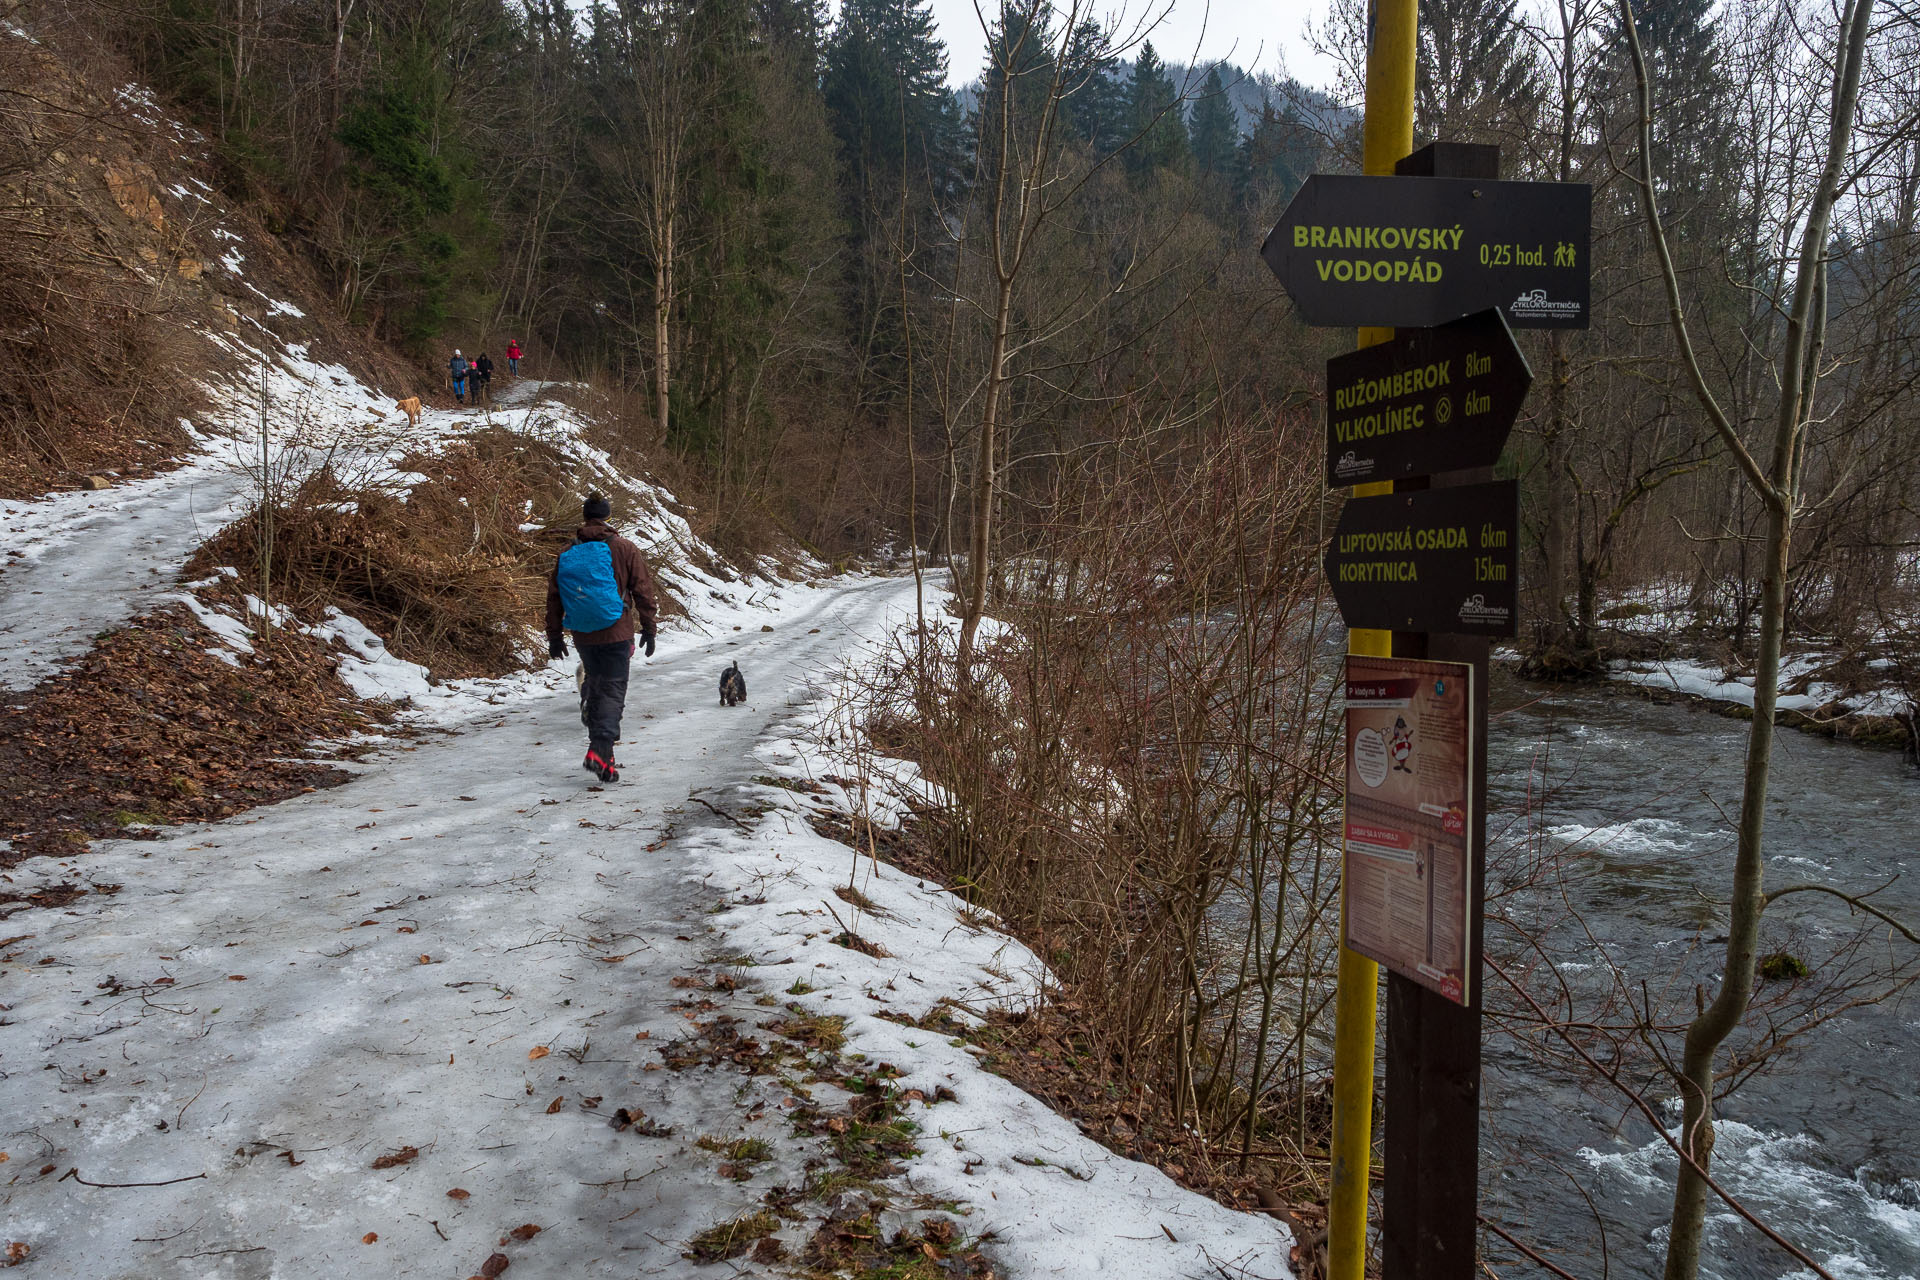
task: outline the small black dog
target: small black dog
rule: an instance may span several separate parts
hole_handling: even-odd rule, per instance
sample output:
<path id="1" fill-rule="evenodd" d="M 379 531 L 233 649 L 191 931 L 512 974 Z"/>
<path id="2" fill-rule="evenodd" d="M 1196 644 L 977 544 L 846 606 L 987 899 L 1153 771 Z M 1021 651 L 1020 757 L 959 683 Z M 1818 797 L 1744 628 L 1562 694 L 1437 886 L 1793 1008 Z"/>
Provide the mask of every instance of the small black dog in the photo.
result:
<path id="1" fill-rule="evenodd" d="M 747 685 L 736 661 L 721 673 L 719 684 L 720 704 L 726 708 L 743 703 L 747 696 Z"/>

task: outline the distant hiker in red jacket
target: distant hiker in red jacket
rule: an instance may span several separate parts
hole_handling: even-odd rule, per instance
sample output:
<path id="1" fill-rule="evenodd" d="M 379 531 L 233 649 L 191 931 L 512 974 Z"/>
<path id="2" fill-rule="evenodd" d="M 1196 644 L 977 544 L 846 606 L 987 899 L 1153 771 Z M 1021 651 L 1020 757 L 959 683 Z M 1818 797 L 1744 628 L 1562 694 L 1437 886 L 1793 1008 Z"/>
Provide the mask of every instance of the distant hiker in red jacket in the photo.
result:
<path id="1" fill-rule="evenodd" d="M 589 747 L 581 766 L 607 783 L 619 780 L 613 749 L 619 736 L 636 629 L 649 658 L 655 651 L 657 612 L 655 588 L 643 554 L 635 544 L 617 534 L 607 523 L 611 508 L 607 499 L 597 494 L 586 499 L 574 543 L 562 552 L 549 579 L 545 623 L 552 659 L 567 655 L 563 630 L 571 631 L 581 659 L 581 719 L 588 731 Z"/>
<path id="2" fill-rule="evenodd" d="M 521 349 L 516 340 L 510 340 L 505 351 L 505 357 L 508 363 L 510 376 L 517 378 L 518 374 L 518 364 L 521 357 Z"/>

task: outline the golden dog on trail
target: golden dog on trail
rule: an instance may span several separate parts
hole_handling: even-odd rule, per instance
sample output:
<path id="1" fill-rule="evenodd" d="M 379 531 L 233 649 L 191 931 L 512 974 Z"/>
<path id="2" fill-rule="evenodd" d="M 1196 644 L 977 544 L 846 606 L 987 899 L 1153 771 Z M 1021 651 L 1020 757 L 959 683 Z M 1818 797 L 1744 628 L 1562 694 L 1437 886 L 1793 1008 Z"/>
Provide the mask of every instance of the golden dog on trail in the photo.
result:
<path id="1" fill-rule="evenodd" d="M 410 426 L 415 427 L 419 425 L 421 413 L 421 402 L 418 396 L 396 400 L 396 407 L 407 415 Z"/>

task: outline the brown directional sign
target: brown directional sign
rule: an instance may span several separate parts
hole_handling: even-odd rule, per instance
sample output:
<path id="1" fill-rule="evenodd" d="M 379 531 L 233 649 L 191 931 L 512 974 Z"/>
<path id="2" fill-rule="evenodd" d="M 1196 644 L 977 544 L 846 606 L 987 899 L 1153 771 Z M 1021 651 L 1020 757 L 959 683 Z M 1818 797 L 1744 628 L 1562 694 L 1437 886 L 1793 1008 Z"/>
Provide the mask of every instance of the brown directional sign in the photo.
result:
<path id="1" fill-rule="evenodd" d="M 1401 330 L 1392 340 L 1336 357 L 1327 364 L 1327 483 L 1340 486 L 1429 475 L 1442 471 L 1491 466 L 1497 461 L 1530 385 L 1532 373 L 1499 312 L 1492 309 L 1431 329 Z"/>
<path id="2" fill-rule="evenodd" d="M 1476 179 L 1315 174 L 1305 182 L 1260 251 L 1308 324 L 1428 327 L 1496 306 L 1514 328 L 1587 328 L 1589 321 L 1590 188 L 1583 184 L 1513 182 Z"/>
<path id="3" fill-rule="evenodd" d="M 1499 482 L 1353 498 L 1346 501 L 1324 561 L 1325 572 L 1344 621 L 1352 628 L 1512 637 L 1516 632 L 1518 489 L 1515 481 Z"/>

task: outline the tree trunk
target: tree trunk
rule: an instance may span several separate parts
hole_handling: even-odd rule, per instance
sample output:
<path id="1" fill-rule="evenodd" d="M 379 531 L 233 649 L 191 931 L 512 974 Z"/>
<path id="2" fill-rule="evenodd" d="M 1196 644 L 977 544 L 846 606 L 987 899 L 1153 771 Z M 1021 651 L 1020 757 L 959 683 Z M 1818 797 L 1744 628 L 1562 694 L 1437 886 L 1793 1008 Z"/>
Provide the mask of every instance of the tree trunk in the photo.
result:
<path id="1" fill-rule="evenodd" d="M 1770 457 L 1763 462 L 1743 441 L 1706 381 L 1689 332 L 1678 282 L 1654 195 L 1651 94 L 1631 0 L 1621 0 L 1621 21 L 1632 60 L 1638 98 L 1639 198 L 1659 261 L 1675 340 L 1695 392 L 1748 488 L 1764 505 L 1765 524 L 1753 708 L 1739 817 L 1726 946 L 1719 989 L 1688 1026 L 1679 1076 L 1683 1107 L 1682 1151 L 1687 1155 L 1677 1173 L 1664 1280 L 1697 1280 L 1713 1143 L 1712 1108 L 1716 1053 L 1745 1017 L 1752 996 L 1764 900 L 1763 835 L 1786 608 L 1792 533 L 1826 322 L 1826 257 L 1832 209 L 1848 157 L 1873 0 L 1848 0 L 1840 21 L 1822 172 L 1809 201 L 1795 262 L 1793 296 L 1778 357 L 1779 387 Z"/>
<path id="2" fill-rule="evenodd" d="M 656 254 L 653 288 L 654 315 L 655 412 L 657 428 L 663 440 L 669 437 L 671 361 L 669 320 L 672 296 L 674 221 L 672 208 L 663 208 L 666 202 L 656 186 L 655 198 Z"/>
<path id="3" fill-rule="evenodd" d="M 969 590 L 957 652 L 959 667 L 963 680 L 968 669 L 981 616 L 984 610 L 990 573 L 991 527 L 996 495 L 995 472 L 995 439 L 1005 380 L 1005 370 L 1012 303 L 1013 278 L 1003 275 L 996 296 L 995 323 L 984 403 L 975 479 L 975 506 L 968 565 Z"/>
<path id="4" fill-rule="evenodd" d="M 1722 984 L 1714 999 L 1691 1023 L 1686 1034 L 1680 1083 L 1683 1106 L 1681 1145 L 1695 1164 L 1680 1163 L 1675 1189 L 1664 1280 L 1694 1280 L 1698 1273 L 1708 1188 L 1701 1172 L 1711 1168 L 1714 1133 L 1712 1114 L 1714 1062 L 1719 1047 L 1742 1019 L 1752 995 L 1763 907 L 1763 832 L 1783 636 L 1792 518 L 1790 510 L 1779 508 L 1768 519 L 1754 703 L 1745 769 Z"/>
<path id="5" fill-rule="evenodd" d="M 1567 633 L 1567 608 L 1568 564 L 1571 548 L 1569 520 L 1573 503 L 1569 474 L 1572 434 L 1568 420 L 1569 360 L 1566 353 L 1564 335 L 1557 330 L 1549 334 L 1549 423 L 1545 448 L 1547 510 L 1544 543 L 1544 589 L 1548 614 L 1548 644 L 1562 643 Z"/>

